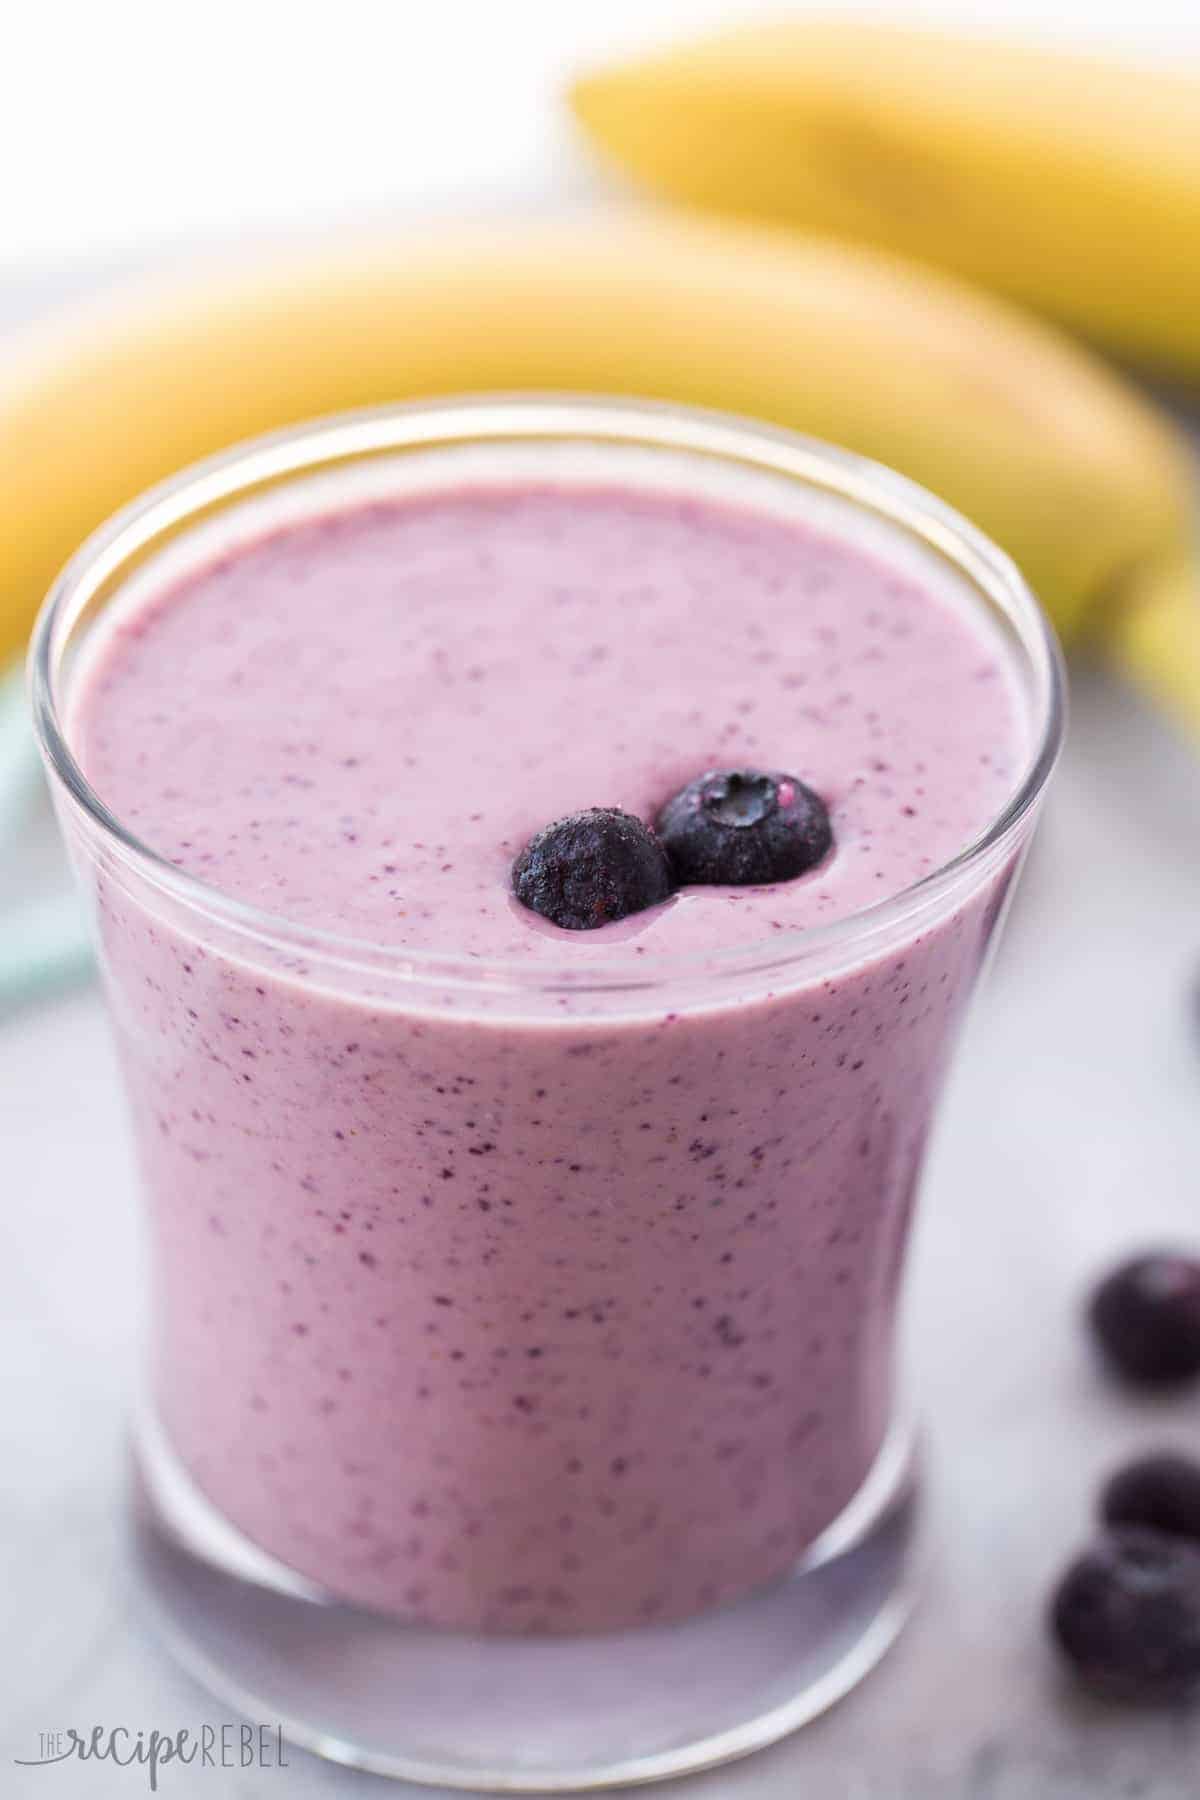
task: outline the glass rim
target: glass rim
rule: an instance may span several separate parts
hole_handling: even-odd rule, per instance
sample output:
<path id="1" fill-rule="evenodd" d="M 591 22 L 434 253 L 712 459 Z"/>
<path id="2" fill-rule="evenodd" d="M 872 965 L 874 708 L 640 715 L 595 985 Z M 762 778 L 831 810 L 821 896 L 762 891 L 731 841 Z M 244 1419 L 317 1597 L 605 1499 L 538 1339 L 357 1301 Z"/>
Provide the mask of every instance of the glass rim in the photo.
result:
<path id="1" fill-rule="evenodd" d="M 60 572 L 42 604 L 31 639 L 27 668 L 35 732 L 45 762 L 74 808 L 142 877 L 187 907 L 277 950 L 323 955 L 331 965 L 465 987 L 582 994 L 663 988 L 675 978 L 760 973 L 873 939 L 939 903 L 975 866 L 1015 844 L 1057 761 L 1065 729 L 1066 691 L 1061 653 L 1051 624 L 1016 565 L 983 532 L 927 490 L 879 463 L 816 439 L 750 418 L 664 402 L 559 393 L 489 393 L 374 407 L 329 416 L 253 438 L 186 467 L 126 504 L 88 537 Z M 1003 614 L 1034 670 L 1032 749 L 1011 796 L 987 826 L 951 858 L 892 896 L 827 923 L 799 927 L 713 951 L 667 952 L 640 958 L 616 952 L 600 967 L 469 956 L 452 949 L 398 946 L 311 926 L 239 899 L 168 861 L 109 808 L 89 783 L 68 741 L 56 688 L 60 655 L 97 596 L 119 580 L 123 569 L 205 514 L 296 478 L 393 454 L 469 445 L 557 441 L 685 453 L 789 479 L 866 511 L 938 555 Z"/>

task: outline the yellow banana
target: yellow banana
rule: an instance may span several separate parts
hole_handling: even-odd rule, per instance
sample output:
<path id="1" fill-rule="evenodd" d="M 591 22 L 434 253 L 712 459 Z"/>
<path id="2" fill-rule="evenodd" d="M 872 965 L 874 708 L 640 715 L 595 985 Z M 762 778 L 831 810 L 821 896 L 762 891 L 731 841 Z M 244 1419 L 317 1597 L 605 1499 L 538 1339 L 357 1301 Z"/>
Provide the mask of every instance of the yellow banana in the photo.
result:
<path id="1" fill-rule="evenodd" d="M 501 228 L 454 227 L 408 239 L 348 243 L 146 283 L 11 341 L 0 375 L 0 650 L 15 649 L 56 569 L 87 532 L 140 489 L 186 463 L 248 435 L 345 407 L 454 391 L 516 388 L 588 390 L 674 399 L 760 416 L 843 444 L 901 469 L 971 515 L 1015 557 L 1068 634 L 1117 603 L 1131 610 L 1189 556 L 1188 463 L 1171 427 L 1123 380 L 1054 332 L 953 281 L 867 250 L 765 231 L 637 216 Z M 1183 698 L 1200 719 L 1200 680 Z M 1152 656 L 1137 665 L 1153 681 Z"/>
<path id="2" fill-rule="evenodd" d="M 577 114 L 603 150 L 652 189 L 688 204 L 845 235 L 944 265 L 1046 312 L 1121 352 L 1200 376 L 1200 69 L 1186 74 L 981 39 L 817 17 L 748 27 L 583 77 L 572 93 Z"/>
<path id="3" fill-rule="evenodd" d="M 1200 584 L 1195 567 L 1182 562 L 1160 565 L 1142 585 L 1137 606 L 1117 608 L 1108 628 L 1109 659 L 1170 709 L 1176 717 L 1200 735 Z"/>

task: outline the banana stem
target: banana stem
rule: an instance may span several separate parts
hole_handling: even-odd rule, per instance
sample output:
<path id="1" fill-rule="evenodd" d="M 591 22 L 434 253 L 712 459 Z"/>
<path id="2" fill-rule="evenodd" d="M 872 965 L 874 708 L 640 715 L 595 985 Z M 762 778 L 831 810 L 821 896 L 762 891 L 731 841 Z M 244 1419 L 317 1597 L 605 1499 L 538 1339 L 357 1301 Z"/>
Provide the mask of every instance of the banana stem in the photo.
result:
<path id="1" fill-rule="evenodd" d="M 1200 742 L 1200 564 L 1181 558 L 1138 573 L 1132 589 L 1109 624 L 1104 647 L 1109 659 L 1140 686 L 1156 704 L 1162 705 L 1188 733 Z"/>

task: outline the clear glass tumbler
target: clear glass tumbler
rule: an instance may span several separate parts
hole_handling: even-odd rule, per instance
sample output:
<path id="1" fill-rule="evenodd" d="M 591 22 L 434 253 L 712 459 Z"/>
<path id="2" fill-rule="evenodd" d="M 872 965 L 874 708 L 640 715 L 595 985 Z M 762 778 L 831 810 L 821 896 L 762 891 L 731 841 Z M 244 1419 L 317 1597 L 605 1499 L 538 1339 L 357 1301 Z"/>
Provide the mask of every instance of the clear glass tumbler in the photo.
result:
<path id="1" fill-rule="evenodd" d="M 672 1775 L 742 1754 L 805 1722 L 843 1693 L 882 1655 L 906 1614 L 918 1539 L 912 1432 L 894 1383 L 896 1302 L 921 1156 L 957 1028 L 1019 865 L 1061 740 L 1063 682 L 1051 630 L 1013 566 L 966 522 L 898 476 L 829 448 L 735 419 L 620 401 L 498 397 L 347 416 L 246 446 L 183 474 L 127 509 L 83 547 L 46 601 L 31 654 L 36 723 L 80 885 L 90 905 L 144 1181 L 150 1272 L 148 1382 L 137 1425 L 136 1564 L 155 1618 L 177 1656 L 215 1692 L 324 1755 L 401 1777 L 470 1788 L 556 1792 Z M 906 892 L 843 921 L 696 959 L 615 952 L 602 969 L 521 967 L 353 941 L 259 912 L 178 871 L 108 810 L 75 759 L 72 714 L 91 655 L 140 599 L 277 523 L 369 497 L 455 486 L 474 477 L 665 488 L 825 523 L 991 618 L 1029 700 L 1032 752 L 1014 793 L 977 842 Z M 579 1205 L 565 1210 L 529 1181 L 505 1234 L 507 1275 L 479 1277 L 471 1302 L 518 1358 L 528 1352 L 522 1312 L 534 1285 L 551 1283 L 575 1335 L 552 1380 L 524 1360 L 503 1408 L 483 1403 L 448 1358 L 415 1390 L 408 1369 L 414 1318 L 435 1334 L 450 1302 L 414 1255 L 392 1276 L 391 1236 L 475 1256 L 496 1223 L 438 1209 L 440 1142 L 482 1132 L 500 1184 L 532 1108 L 557 1149 L 589 1144 Z M 645 1095 L 672 1085 L 698 1106 L 776 1091 L 768 1145 L 748 1147 L 738 1219 L 712 1208 L 685 1240 L 650 1228 L 655 1194 L 688 1179 L 689 1131 L 638 1131 Z M 853 1015 L 879 1048 L 868 1071 L 836 1054 L 839 1025 Z M 698 1289 L 718 1297 L 710 1358 L 695 1353 Z M 336 1224 L 368 1199 L 375 1212 L 371 1252 Z M 747 1321 L 771 1319 L 766 1375 L 747 1350 Z M 633 1468 L 612 1453 L 632 1433 L 652 1450 Z M 769 1232 L 737 1235 L 745 1211 L 773 1220 Z M 460 1307 L 454 1329 L 468 1342 L 477 1322 Z"/>

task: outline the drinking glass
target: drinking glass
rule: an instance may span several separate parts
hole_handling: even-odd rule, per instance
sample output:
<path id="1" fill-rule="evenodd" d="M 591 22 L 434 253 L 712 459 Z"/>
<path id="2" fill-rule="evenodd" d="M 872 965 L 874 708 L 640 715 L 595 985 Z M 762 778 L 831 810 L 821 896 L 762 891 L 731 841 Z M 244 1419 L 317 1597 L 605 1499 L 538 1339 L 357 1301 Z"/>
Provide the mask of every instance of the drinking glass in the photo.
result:
<path id="1" fill-rule="evenodd" d="M 136 1570 L 155 1621 L 174 1653 L 213 1691 L 324 1755 L 419 1782 L 544 1793 L 648 1780 L 740 1756 L 807 1721 L 855 1684 L 895 1637 L 911 1598 L 921 1536 L 911 1413 L 895 1379 L 896 1305 L 921 1157 L 960 1022 L 1029 839 L 1062 736 L 1062 678 L 1051 630 L 1013 565 L 962 518 L 898 476 L 830 447 L 738 419 L 621 401 L 499 396 L 348 415 L 253 443 L 184 472 L 125 510 L 84 545 L 47 598 L 31 649 L 34 712 L 63 830 L 90 913 L 138 1149 L 149 1256 L 147 1379 L 136 1422 Z M 1013 793 L 974 843 L 906 891 L 834 924 L 757 936 L 704 956 L 634 951 L 528 966 L 355 940 L 249 906 L 166 861 L 91 786 L 76 754 L 78 700 L 97 652 L 148 597 L 275 527 L 337 508 L 481 481 L 618 487 L 749 506 L 848 538 L 987 621 L 1026 699 L 1031 748 Z M 695 1117 L 742 1117 L 760 1111 L 760 1136 L 744 1149 L 736 1207 L 698 1209 L 685 1232 L 663 1216 L 663 1193 L 695 1188 Z M 512 1212 L 453 1209 L 445 1199 L 446 1144 L 478 1148 Z M 568 1206 L 522 1147 L 537 1124 L 550 1162 L 586 1143 Z M 511 1393 L 472 1380 L 484 1342 L 512 1353 Z M 535 1362 L 527 1344 L 531 1294 L 558 1307 Z M 851 1017 L 875 1047 L 867 1066 L 836 1048 Z M 448 1296 L 447 1264 L 469 1271 Z"/>

